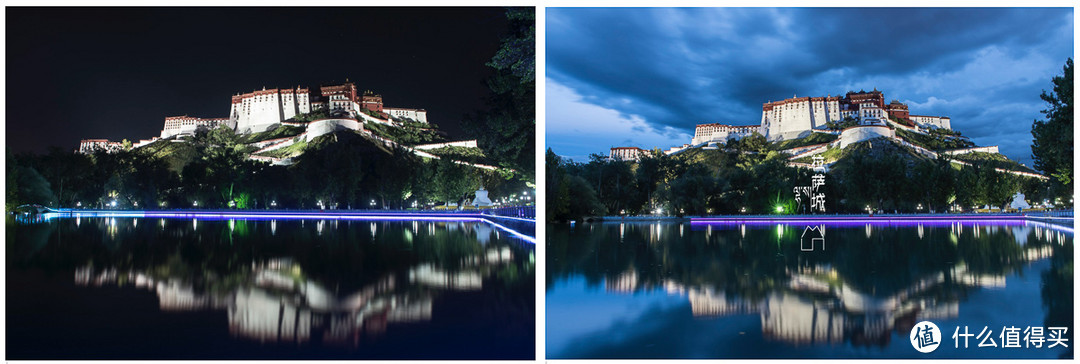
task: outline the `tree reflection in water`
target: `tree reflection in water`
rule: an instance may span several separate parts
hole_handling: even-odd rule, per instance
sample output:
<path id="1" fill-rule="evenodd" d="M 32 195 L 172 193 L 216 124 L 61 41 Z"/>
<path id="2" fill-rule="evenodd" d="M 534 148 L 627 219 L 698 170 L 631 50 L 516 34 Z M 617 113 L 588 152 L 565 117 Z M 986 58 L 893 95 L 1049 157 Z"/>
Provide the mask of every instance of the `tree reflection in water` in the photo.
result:
<path id="1" fill-rule="evenodd" d="M 923 320 L 956 319 L 962 302 L 979 289 L 1003 289 L 1007 277 L 1031 262 L 1051 259 L 1051 268 L 1043 274 L 1043 303 L 1047 308 L 1046 326 L 1072 326 L 1072 229 L 1062 230 L 1043 223 L 1016 221 L 994 224 L 961 222 L 908 225 L 854 224 L 826 226 L 827 250 L 801 253 L 799 238 L 805 225 L 694 224 L 691 232 L 686 232 L 688 224 L 656 223 L 608 223 L 571 226 L 557 225 L 548 228 L 547 288 L 549 293 L 557 282 L 581 276 L 589 287 L 600 287 L 612 294 L 661 291 L 688 299 L 693 317 L 712 318 L 747 314 L 760 316 L 763 339 L 795 345 L 833 345 L 847 342 L 855 346 L 887 346 L 895 333 L 904 338 L 914 324 Z M 559 323 L 548 320 L 549 327 Z"/>
<path id="2" fill-rule="evenodd" d="M 8 269 L 42 269 L 74 272 L 74 283 L 80 287 L 117 287 L 154 292 L 162 312 L 225 312 L 229 333 L 235 338 L 260 343 L 318 344 L 345 348 L 362 346 L 365 340 L 385 335 L 392 325 L 422 325 L 434 319 L 442 295 L 474 292 L 485 298 L 480 306 L 466 309 L 492 311 L 497 318 L 483 325 L 503 327 L 523 336 L 533 337 L 531 322 L 533 315 L 534 253 L 531 247 L 484 223 L 437 221 L 310 221 L 302 226 L 300 221 L 206 220 L 193 224 L 190 220 L 113 218 L 83 218 L 9 222 Z"/>

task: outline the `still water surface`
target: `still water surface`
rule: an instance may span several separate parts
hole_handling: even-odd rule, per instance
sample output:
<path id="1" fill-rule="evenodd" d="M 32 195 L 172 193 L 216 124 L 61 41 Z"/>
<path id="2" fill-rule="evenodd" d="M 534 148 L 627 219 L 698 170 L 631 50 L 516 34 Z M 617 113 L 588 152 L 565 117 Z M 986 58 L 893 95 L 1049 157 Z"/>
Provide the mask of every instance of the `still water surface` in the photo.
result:
<path id="1" fill-rule="evenodd" d="M 34 222 L 7 217 L 7 359 L 123 359 L 270 358 L 293 359 L 329 358 L 402 359 L 534 359 L 535 295 L 534 247 L 484 222 L 289 220 L 230 220 L 131 218 L 60 218 Z"/>
<path id="2" fill-rule="evenodd" d="M 546 338 L 547 358 L 1072 358 L 1072 285 L 1073 229 L 1017 220 L 993 222 L 940 222 L 920 224 L 825 224 L 825 250 L 801 251 L 800 238 L 806 226 L 770 224 L 606 223 L 549 226 L 547 232 Z M 999 335 L 1003 326 L 1068 327 L 1067 347 L 1005 348 Z M 908 337 L 915 322 L 931 320 L 944 332 L 939 348 L 930 354 L 916 352 Z M 951 339 L 955 329 L 966 325 L 973 334 L 990 329 L 997 347 L 978 347 L 981 341 L 971 336 L 968 349 Z"/>

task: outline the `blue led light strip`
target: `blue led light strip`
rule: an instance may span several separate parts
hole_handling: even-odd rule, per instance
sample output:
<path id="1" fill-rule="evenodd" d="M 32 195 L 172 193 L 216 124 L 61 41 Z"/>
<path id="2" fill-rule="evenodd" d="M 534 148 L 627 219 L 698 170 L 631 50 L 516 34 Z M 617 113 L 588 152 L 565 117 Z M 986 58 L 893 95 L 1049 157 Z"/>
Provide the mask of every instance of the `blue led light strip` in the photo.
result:
<path id="1" fill-rule="evenodd" d="M 536 243 L 535 238 L 492 221 L 492 217 L 505 218 L 535 223 L 534 220 L 519 218 L 495 216 L 470 213 L 389 213 L 375 212 L 353 213 L 299 212 L 244 212 L 222 211 L 128 211 L 92 210 L 62 210 L 58 212 L 41 214 L 46 219 L 65 216 L 78 217 L 113 217 L 136 218 L 192 218 L 208 220 L 224 220 L 241 219 L 245 220 L 300 219 L 402 221 L 446 221 L 485 222 L 511 234 L 516 237 L 532 244 Z"/>

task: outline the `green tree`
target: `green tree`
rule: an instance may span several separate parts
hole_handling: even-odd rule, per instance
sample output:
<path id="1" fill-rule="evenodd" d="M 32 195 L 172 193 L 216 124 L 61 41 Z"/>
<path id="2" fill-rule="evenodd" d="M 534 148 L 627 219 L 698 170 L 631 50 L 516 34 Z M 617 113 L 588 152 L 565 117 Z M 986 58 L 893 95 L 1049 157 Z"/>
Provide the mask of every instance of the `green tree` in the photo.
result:
<path id="1" fill-rule="evenodd" d="M 580 219 L 587 216 L 596 216 L 604 214 L 606 210 L 597 197 L 591 183 L 581 176 L 576 174 L 582 170 L 571 161 L 564 160 L 549 148 L 546 153 L 545 167 L 547 176 L 547 197 L 546 220 L 551 222 Z M 593 161 L 600 164 L 599 159 Z"/>
<path id="2" fill-rule="evenodd" d="M 478 189 L 480 181 L 479 173 L 473 167 L 462 165 L 451 160 L 443 158 L 436 161 L 435 188 L 435 193 L 439 200 L 448 204 L 461 202 L 469 193 Z"/>
<path id="3" fill-rule="evenodd" d="M 535 155 L 535 81 L 534 77 L 535 49 L 535 16 L 533 8 L 511 8 L 506 12 L 509 23 L 509 33 L 503 40 L 500 48 L 487 65 L 494 68 L 496 72 L 487 82 L 491 95 L 487 101 L 487 110 L 466 117 L 464 125 L 467 132 L 476 138 L 481 149 L 502 167 L 513 169 L 527 180 L 534 181 Z"/>
<path id="4" fill-rule="evenodd" d="M 915 165 L 912 182 L 907 185 L 915 188 L 911 196 L 924 206 L 924 212 L 932 210 L 939 211 L 946 211 L 951 197 L 955 196 L 956 183 L 955 176 L 955 171 L 948 160 L 940 158 L 934 161 L 923 161 Z"/>
<path id="5" fill-rule="evenodd" d="M 20 204 L 18 190 L 18 185 L 17 180 L 19 179 L 18 172 L 18 164 L 9 146 L 6 150 L 6 177 L 5 210 L 9 212 L 12 211 Z"/>
<path id="6" fill-rule="evenodd" d="M 564 182 L 567 176 L 567 172 L 561 157 L 554 153 L 550 146 L 546 152 L 545 156 L 546 184 L 546 221 L 553 222 L 562 219 L 569 215 L 570 204 L 569 197 L 569 186 Z"/>
<path id="7" fill-rule="evenodd" d="M 668 201 L 668 210 L 677 215 L 705 215 L 711 199 L 718 194 L 718 181 L 706 170 L 705 166 L 696 164 L 669 184 L 663 189 L 664 200 Z"/>
<path id="8" fill-rule="evenodd" d="M 1052 82 L 1054 86 L 1051 94 L 1044 90 L 1040 97 L 1049 104 L 1049 108 L 1042 111 L 1047 117 L 1047 121 L 1035 120 L 1032 126 L 1033 143 L 1031 147 L 1036 168 L 1053 177 L 1063 185 L 1070 186 L 1072 182 L 1073 148 L 1073 60 L 1069 57 L 1063 69 L 1063 75 L 1053 77 Z"/>
<path id="9" fill-rule="evenodd" d="M 29 203 L 40 204 L 46 206 L 57 206 L 56 199 L 47 180 L 33 167 L 25 166 L 17 166 L 15 175 L 18 196 L 15 200 L 22 204 Z"/>

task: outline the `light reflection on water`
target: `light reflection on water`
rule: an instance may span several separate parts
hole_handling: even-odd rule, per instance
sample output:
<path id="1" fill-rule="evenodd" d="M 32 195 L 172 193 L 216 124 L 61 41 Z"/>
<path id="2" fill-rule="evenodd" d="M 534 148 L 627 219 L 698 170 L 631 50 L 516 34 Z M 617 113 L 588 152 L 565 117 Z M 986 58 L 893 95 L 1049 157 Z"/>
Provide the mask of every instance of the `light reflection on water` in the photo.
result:
<path id="1" fill-rule="evenodd" d="M 548 227 L 547 322 L 547 354 L 549 358 L 759 358 L 1072 357 L 1071 349 L 975 351 L 942 347 L 930 355 L 917 353 L 905 337 L 916 322 L 930 319 L 943 329 L 946 338 L 956 326 L 1019 325 L 1072 327 L 1072 232 L 1045 224 L 1020 222 L 1013 224 L 959 223 L 827 225 L 826 251 L 801 252 L 799 239 L 804 227 L 787 224 L 693 224 L 692 232 L 682 237 L 670 234 L 686 224 L 601 224 Z"/>
<path id="2" fill-rule="evenodd" d="M 91 264 L 75 270 L 75 285 L 94 287 L 109 285 L 132 286 L 156 293 L 162 311 L 171 312 L 210 310 L 227 311 L 229 332 L 234 336 L 262 342 L 311 342 L 313 332 L 323 331 L 322 342 L 338 345 L 356 346 L 363 334 L 369 336 L 385 333 L 389 324 L 431 321 L 434 296 L 439 291 L 478 291 L 482 289 L 484 279 L 489 277 L 503 265 L 514 264 L 510 246 L 491 247 L 480 255 L 466 258 L 455 271 L 447 271 L 428 262 L 412 267 L 404 275 L 388 274 L 353 292 L 334 293 L 324 284 L 304 277 L 304 269 L 290 258 L 279 258 L 251 263 L 251 268 L 232 273 L 246 279 L 239 282 L 221 282 L 212 277 L 198 287 L 187 277 L 158 277 L 146 271 L 129 270 L 124 273 L 113 267 L 96 270 Z M 206 287 L 220 284 L 230 286 L 223 291 L 206 291 Z"/>
<path id="3" fill-rule="evenodd" d="M 191 225 L 173 224 L 184 220 L 159 219 L 159 224 L 138 224 L 138 218 L 77 218 L 8 220 L 8 277 L 22 283 L 8 290 L 9 313 L 24 318 L 9 321 L 8 357 L 39 358 L 439 358 L 533 358 L 534 336 L 533 296 L 535 277 L 532 245 L 498 233 L 486 223 L 447 221 L 387 221 L 357 224 L 320 220 L 306 224 L 301 220 L 191 220 Z M 153 337 L 138 338 L 127 347 L 168 349 L 150 353 L 83 342 L 114 342 L 133 333 L 105 329 L 93 316 L 107 319 L 168 333 L 170 344 L 162 347 Z M 156 299 L 153 314 L 112 309 L 127 303 L 114 301 L 118 291 Z M 62 301 L 49 300 L 59 294 L 92 304 L 74 311 Z M 236 342 L 215 341 L 213 349 L 199 343 L 222 333 Z M 189 315 L 193 321 L 188 325 L 171 322 L 172 315 Z M 439 340 L 440 345 L 410 345 L 411 340 Z M 58 342 L 40 340 L 41 335 L 57 336 Z M 80 344 L 65 348 L 64 341 Z"/>

